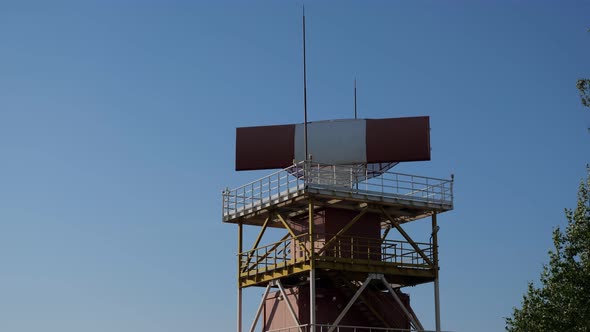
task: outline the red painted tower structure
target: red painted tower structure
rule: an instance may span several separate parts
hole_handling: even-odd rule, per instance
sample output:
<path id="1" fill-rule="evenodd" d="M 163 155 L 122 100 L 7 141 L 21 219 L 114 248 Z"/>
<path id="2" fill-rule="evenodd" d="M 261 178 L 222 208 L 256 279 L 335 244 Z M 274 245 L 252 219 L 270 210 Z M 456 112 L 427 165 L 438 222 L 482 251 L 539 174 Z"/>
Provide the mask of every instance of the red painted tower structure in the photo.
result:
<path id="1" fill-rule="evenodd" d="M 424 327 L 410 306 L 410 297 L 401 290 L 405 287 L 434 282 L 436 330 L 440 331 L 438 288 L 438 233 L 437 215 L 453 209 L 452 179 L 447 180 L 392 172 L 391 168 L 401 162 L 430 160 L 429 117 L 383 119 L 357 119 L 315 122 L 305 124 L 238 128 L 236 139 L 236 170 L 282 169 L 249 184 L 223 192 L 223 222 L 238 224 L 238 332 L 243 332 L 242 289 L 249 287 L 265 287 L 265 292 L 248 331 L 261 327 L 262 331 L 368 332 L 373 331 L 423 331 Z M 431 231 L 425 237 L 429 241 L 417 242 L 404 230 L 404 224 L 431 218 Z M 259 227 L 258 235 L 249 248 L 244 245 L 243 229 L 246 225 Z M 262 239 L 269 228 L 284 229 L 285 234 L 280 240 L 265 244 Z"/>

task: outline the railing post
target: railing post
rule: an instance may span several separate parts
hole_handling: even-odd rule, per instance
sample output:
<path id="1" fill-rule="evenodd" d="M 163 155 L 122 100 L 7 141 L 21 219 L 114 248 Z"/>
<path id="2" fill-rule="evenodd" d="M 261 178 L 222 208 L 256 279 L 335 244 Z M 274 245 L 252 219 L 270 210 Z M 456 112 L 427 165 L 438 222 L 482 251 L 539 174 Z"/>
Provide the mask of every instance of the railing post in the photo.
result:
<path id="1" fill-rule="evenodd" d="M 290 195 L 290 178 L 288 172 L 286 173 L 287 185 L 287 195 Z"/>
<path id="2" fill-rule="evenodd" d="M 337 184 L 336 177 L 336 166 L 334 165 L 332 165 L 333 171 L 333 185 L 336 185 Z"/>
<path id="3" fill-rule="evenodd" d="M 263 201 L 262 194 L 262 183 L 257 181 L 259 184 L 259 190 L 260 204 L 262 204 L 262 199 Z M 253 201 L 255 196 L 254 189 L 254 183 L 252 183 L 251 191 L 252 199 Z"/>
<path id="4" fill-rule="evenodd" d="M 307 163 L 305 160 L 303 163 L 303 168 L 301 171 L 299 168 L 300 163 L 299 165 L 298 163 L 298 172 L 302 171 L 303 175 L 302 177 L 303 181 L 303 187 L 304 189 L 309 180 L 308 175 L 309 177 L 309 173 L 307 169 Z M 298 190 L 299 188 L 299 180 L 298 182 Z"/>
<path id="5" fill-rule="evenodd" d="M 222 193 L 222 217 L 225 217 L 226 213 L 226 193 L 225 189 Z"/>
<path id="6" fill-rule="evenodd" d="M 237 328 L 237 332 L 242 332 L 242 289 L 240 283 L 240 277 L 242 260 L 241 253 L 242 255 L 243 239 L 243 226 L 241 222 L 238 225 L 238 267 L 237 290 Z"/>
<path id="7" fill-rule="evenodd" d="M 265 262 L 265 273 L 268 273 L 268 248 L 267 246 L 263 247 L 265 248 L 265 257 L 266 255 Z"/>
<path id="8" fill-rule="evenodd" d="M 319 184 L 321 179 L 320 174 L 321 172 L 320 171 L 321 169 L 319 164 L 317 164 L 317 183 Z"/>
<path id="9" fill-rule="evenodd" d="M 435 273 L 434 287 L 435 303 L 435 316 L 436 332 L 441 332 L 440 313 L 440 309 L 439 286 L 439 278 L 438 255 L 438 242 L 437 235 L 438 231 L 437 220 L 437 215 L 436 213 L 432 215 L 432 238 L 433 242 L 432 246 L 433 250 L 433 262 Z"/>

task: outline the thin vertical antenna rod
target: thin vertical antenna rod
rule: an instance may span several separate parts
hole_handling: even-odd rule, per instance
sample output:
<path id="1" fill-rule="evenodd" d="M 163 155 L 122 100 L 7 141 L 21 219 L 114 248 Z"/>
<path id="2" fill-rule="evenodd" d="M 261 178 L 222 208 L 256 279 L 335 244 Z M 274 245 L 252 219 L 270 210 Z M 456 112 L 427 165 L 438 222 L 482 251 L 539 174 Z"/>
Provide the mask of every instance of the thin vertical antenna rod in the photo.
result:
<path id="1" fill-rule="evenodd" d="M 305 160 L 307 160 L 309 156 L 308 153 L 308 130 L 307 126 L 308 122 L 307 117 L 307 97 L 306 74 L 306 35 L 305 20 L 305 16 L 304 5 L 303 8 L 303 65 L 304 87 L 304 134 L 305 156 Z"/>
<path id="2" fill-rule="evenodd" d="M 357 81 L 355 77 L 354 84 L 354 118 L 357 119 L 357 83 L 356 85 Z"/>

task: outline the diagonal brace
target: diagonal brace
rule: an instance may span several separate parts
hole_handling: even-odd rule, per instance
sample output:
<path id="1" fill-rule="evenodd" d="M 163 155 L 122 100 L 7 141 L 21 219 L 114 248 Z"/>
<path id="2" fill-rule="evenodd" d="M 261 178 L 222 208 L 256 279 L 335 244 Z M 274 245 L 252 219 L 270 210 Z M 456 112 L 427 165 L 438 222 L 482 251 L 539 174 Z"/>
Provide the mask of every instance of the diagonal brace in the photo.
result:
<path id="1" fill-rule="evenodd" d="M 265 220 L 261 229 L 252 247 L 242 270 L 242 272 L 245 272 L 254 254 L 254 251 L 258 246 L 267 228 L 268 224 L 271 219 L 271 215 L 269 213 L 269 215 Z"/>
<path id="2" fill-rule="evenodd" d="M 273 282 L 278 286 L 280 292 L 282 295 L 284 300 L 287 305 L 293 319 L 296 324 L 297 327 L 298 325 L 300 332 L 301 330 L 300 325 L 301 325 L 299 320 L 288 297 L 282 284 L 279 279 L 278 279 Z"/>
<path id="3" fill-rule="evenodd" d="M 428 265 L 433 266 L 434 266 L 432 262 L 424 252 L 418 246 L 396 221 L 391 217 L 389 213 L 382 208 L 384 207 L 380 207 L 380 211 L 388 218 L 391 223 L 406 240 L 414 249 L 424 260 Z"/>
<path id="4" fill-rule="evenodd" d="M 255 318 L 253 322 L 249 331 L 252 332 L 254 332 L 255 329 L 264 305 L 267 297 L 270 290 L 271 284 L 269 283 L 266 288 L 264 293 L 260 304 L 257 310 Z"/>
<path id="5" fill-rule="evenodd" d="M 402 310 L 408 317 L 413 324 L 415 328 L 419 330 L 419 331 L 423 331 L 424 329 L 420 322 L 416 320 L 414 316 L 410 313 L 401 300 L 397 295 L 387 280 L 386 280 L 384 276 L 381 276 L 381 280 Z"/>
<path id="6" fill-rule="evenodd" d="M 370 302 L 366 296 L 361 293 L 359 297 L 366 307 L 370 310 L 372 314 L 384 324 L 386 328 L 391 328 L 390 324 L 386 321 L 384 317 L 370 304 Z M 342 280 L 346 286 L 353 290 L 356 288 L 349 280 L 343 279 Z"/>
<path id="7" fill-rule="evenodd" d="M 259 257 L 253 265 L 249 267 L 245 267 L 243 272 L 251 271 L 251 270 L 255 269 L 258 264 L 264 260 L 278 248 L 290 235 L 291 234 L 287 234 L 284 236 L 276 243 L 263 255 Z"/>
<path id="8" fill-rule="evenodd" d="M 277 212 L 276 214 L 279 219 L 283 225 L 287 230 L 295 242 L 297 242 L 304 251 L 309 255 L 310 255 L 310 251 L 309 250 L 299 239 L 295 234 L 290 226 L 281 215 L 281 214 Z"/>
<path id="9" fill-rule="evenodd" d="M 375 277 L 374 275 L 370 274 L 348 303 L 340 314 L 336 319 L 332 325 L 328 330 L 328 332 L 330 332 L 334 331 L 334 330 L 344 317 L 352 306 L 356 301 L 361 294 L 369 284 Z"/>

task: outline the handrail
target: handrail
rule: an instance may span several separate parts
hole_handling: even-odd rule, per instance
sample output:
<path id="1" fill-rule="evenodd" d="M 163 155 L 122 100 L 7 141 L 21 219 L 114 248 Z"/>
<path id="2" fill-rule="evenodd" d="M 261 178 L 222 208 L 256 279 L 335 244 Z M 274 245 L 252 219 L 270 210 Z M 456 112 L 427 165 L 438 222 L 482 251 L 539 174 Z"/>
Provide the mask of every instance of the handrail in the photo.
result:
<path id="1" fill-rule="evenodd" d="M 277 242 L 240 253 L 239 258 L 240 262 L 239 273 L 248 275 L 271 271 L 278 268 L 282 268 L 300 262 L 306 262 L 310 260 L 310 255 L 306 249 L 313 248 L 315 255 L 315 260 L 330 262 L 362 262 L 368 264 L 375 262 L 381 264 L 390 264 L 402 267 L 421 269 L 428 269 L 432 268 L 419 252 L 409 243 L 405 241 L 362 237 L 347 235 L 338 235 L 318 233 L 313 235 L 313 247 L 310 243 L 309 235 L 305 233 L 294 237 L 289 237 Z M 416 244 L 421 252 L 432 261 L 433 253 L 433 244 L 418 242 Z"/>
<path id="2" fill-rule="evenodd" d="M 239 269 L 239 273 L 243 273 L 250 274 L 251 270 L 256 270 L 252 273 L 257 273 L 261 270 L 265 271 L 272 270 L 280 266 L 284 266 L 288 263 L 296 261 L 306 261 L 310 258 L 306 250 L 301 250 L 300 246 L 296 245 L 296 242 L 303 243 L 304 248 L 309 238 L 306 234 L 302 234 L 295 237 L 287 237 L 277 242 L 240 253 L 239 258 L 240 264 Z"/>
<path id="3" fill-rule="evenodd" d="M 318 166 L 324 168 L 329 167 L 344 168 L 348 169 L 352 167 L 359 167 L 356 165 L 337 165 L 321 163 L 309 161 L 308 162 L 312 167 L 314 166 Z M 415 175 L 407 173 L 403 173 L 385 171 L 380 173 L 388 173 L 401 175 L 406 176 L 410 176 L 427 179 L 442 181 L 448 182 L 452 180 L 450 180 L 441 178 L 432 177 L 428 177 L 419 175 Z M 301 164 L 305 162 L 302 161 L 297 164 Z"/>
<path id="4" fill-rule="evenodd" d="M 243 211 L 260 208 L 269 204 L 274 204 L 290 198 L 295 194 L 312 189 L 322 190 L 327 189 L 332 192 L 348 194 L 352 193 L 405 199 L 429 203 L 453 205 L 453 180 L 448 180 L 409 174 L 384 171 L 375 176 L 373 171 L 370 175 L 367 167 L 356 165 L 329 165 L 305 161 L 301 161 L 281 170 L 272 173 L 264 177 L 233 189 L 223 190 L 223 218 L 230 218 Z"/>

